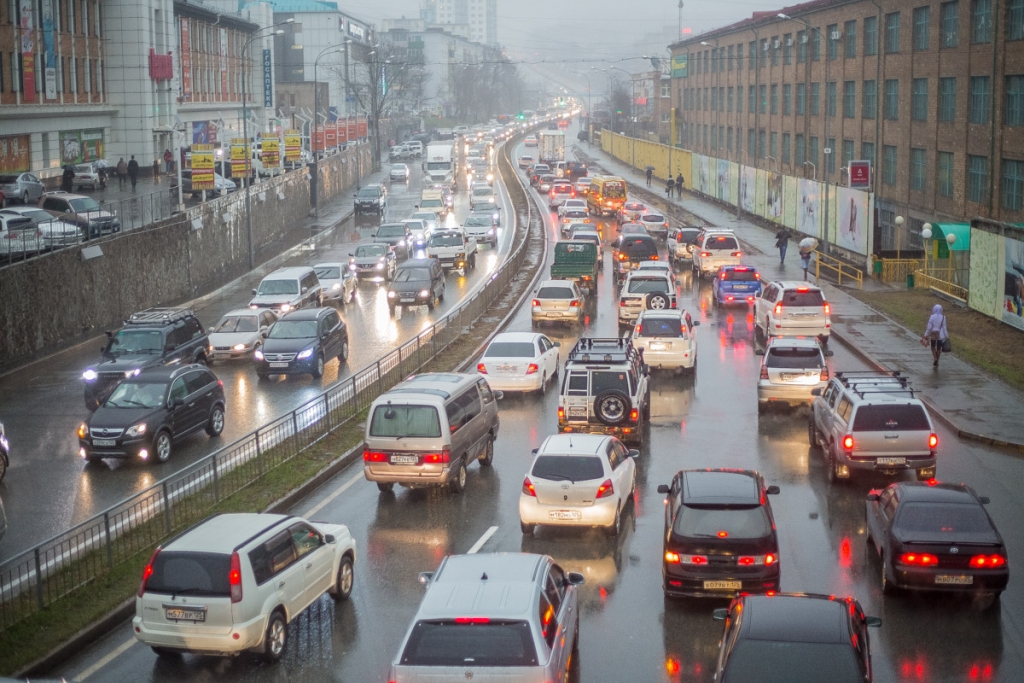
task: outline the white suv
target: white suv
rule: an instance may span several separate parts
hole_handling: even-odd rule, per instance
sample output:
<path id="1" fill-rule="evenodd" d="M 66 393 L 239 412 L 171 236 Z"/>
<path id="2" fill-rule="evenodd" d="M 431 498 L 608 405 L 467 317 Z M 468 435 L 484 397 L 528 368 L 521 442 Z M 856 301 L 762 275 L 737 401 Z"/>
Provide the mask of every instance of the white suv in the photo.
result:
<path id="1" fill-rule="evenodd" d="M 817 336 L 824 344 L 829 340 L 831 327 L 830 308 L 821 289 L 805 282 L 795 281 L 775 281 L 767 284 L 759 295 L 755 296 L 754 315 L 755 328 L 761 328 L 766 338 L 773 336 Z"/>
<path id="2" fill-rule="evenodd" d="M 300 518 L 280 514 L 220 514 L 204 521 L 157 548 L 145 568 L 137 596 L 133 628 L 137 639 L 161 656 L 185 652 L 209 655 L 236 655 L 246 651 L 259 652 L 267 661 L 278 661 L 285 652 L 288 636 L 287 624 L 326 592 L 338 601 L 349 599 L 353 585 L 356 545 L 346 525 L 307 522 Z"/>
<path id="3" fill-rule="evenodd" d="M 634 270 L 630 272 L 620 292 L 617 318 L 620 325 L 631 325 L 644 310 L 667 310 L 676 309 L 677 305 L 676 293 L 672 276 L 663 272 Z"/>
<path id="4" fill-rule="evenodd" d="M 742 253 L 738 238 L 732 231 L 713 231 L 709 230 L 704 233 L 692 254 L 692 268 L 694 273 L 698 278 L 707 275 L 714 275 L 722 265 L 740 265 L 742 257 Z"/>
<path id="5" fill-rule="evenodd" d="M 762 358 L 757 386 L 758 406 L 759 413 L 764 412 L 770 403 L 774 402 L 792 405 L 809 405 L 813 399 L 813 390 L 825 390 L 831 375 L 825 359 L 833 355 L 832 351 L 823 350 L 818 340 L 814 338 L 791 337 L 787 338 L 773 337 L 768 342 L 764 351 L 758 349 L 754 352 Z"/>

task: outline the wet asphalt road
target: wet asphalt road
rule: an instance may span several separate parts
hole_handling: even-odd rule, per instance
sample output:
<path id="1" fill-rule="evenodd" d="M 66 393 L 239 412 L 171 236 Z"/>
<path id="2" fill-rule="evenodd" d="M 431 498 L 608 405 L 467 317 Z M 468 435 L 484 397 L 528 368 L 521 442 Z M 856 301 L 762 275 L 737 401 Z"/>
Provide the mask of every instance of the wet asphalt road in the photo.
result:
<path id="1" fill-rule="evenodd" d="M 583 572 L 587 582 L 581 593 L 581 682 L 712 681 L 721 626 L 710 613 L 726 601 L 663 599 L 660 581 L 664 502 L 655 489 L 681 468 L 726 466 L 757 469 L 782 492 L 772 499 L 780 539 L 783 590 L 856 596 L 869 614 L 882 616 L 884 626 L 870 633 L 876 682 L 1024 681 L 1024 595 L 1016 571 L 1000 604 L 988 609 L 962 600 L 933 596 L 881 598 L 878 562 L 867 554 L 864 530 L 864 495 L 870 487 L 885 485 L 885 478 L 864 478 L 830 489 L 819 454 L 808 449 L 805 410 L 757 416 L 755 386 L 758 367 L 752 323 L 745 309 L 722 311 L 711 306 L 709 285 L 693 283 L 688 272 L 680 273 L 680 303 L 700 321 L 696 378 L 653 377 L 652 418 L 637 469 L 637 495 L 620 538 L 611 541 L 598 531 L 541 530 L 526 540 L 519 530 L 517 504 L 532 449 L 557 430 L 557 395 L 506 397 L 501 404 L 501 428 L 492 469 L 471 468 L 465 493 L 399 490 L 392 498 L 363 479 L 360 466 L 348 469 L 292 511 L 296 514 L 349 526 L 360 546 L 352 601 L 336 606 L 326 595 L 292 624 L 290 650 L 280 665 L 264 666 L 245 656 L 231 660 L 188 656 L 164 661 L 133 640 L 129 622 L 119 626 L 97 644 L 52 673 L 75 681 L 220 681 L 385 682 L 389 665 L 423 594 L 416 573 L 434 569 L 445 554 L 466 552 L 494 526 L 498 527 L 480 552 L 525 551 L 551 554 L 566 570 Z M 1015 485 L 1024 478 L 1023 460 L 983 446 L 961 442 L 938 422 L 940 479 L 968 482 L 993 500 L 989 509 L 1007 542 L 1010 559 L 1024 557 L 1024 536 L 1015 521 L 1024 518 L 1024 504 Z M 585 327 L 588 335 L 612 336 L 617 333 L 609 250 Z M 863 364 L 834 341 L 833 369 L 864 369 Z M 567 350 L 578 336 L 574 329 L 542 329 Z M 780 271 L 773 258 L 754 256 L 749 260 L 770 278 Z M 529 307 L 520 310 L 510 330 L 530 330 Z"/>
<path id="2" fill-rule="evenodd" d="M 7 534 L 0 541 L 0 562 L 67 529 L 318 396 L 329 385 L 365 367 L 426 328 L 475 290 L 508 252 L 512 235 L 505 222 L 510 213 L 504 193 L 499 249 L 481 245 L 477 268 L 461 278 L 456 272 L 447 277 L 445 300 L 429 313 L 425 307 L 399 310 L 395 318 L 390 317 L 386 299 L 386 286 L 366 280 L 359 284 L 355 301 L 339 308 L 349 327 L 351 352 L 345 366 L 331 360 L 319 381 L 308 376 L 276 377 L 260 383 L 250 361 L 218 362 L 212 369 L 223 382 L 227 400 L 226 425 L 220 438 L 210 439 L 203 432 L 176 443 L 170 461 L 163 465 L 113 460 L 88 465 L 78 457 L 77 427 L 89 414 L 84 406 L 81 372 L 97 359 L 105 337 L 96 338 L 0 378 L 0 414 L 12 446 L 11 467 L 0 488 L 9 523 Z M 336 261 L 347 263 L 349 253 L 361 242 L 370 241 L 379 220 L 375 215 L 346 220 L 318 250 L 300 252 L 280 267 Z M 229 310 L 246 307 L 263 274 L 251 274 L 233 285 L 192 304 L 207 329 Z M 385 220 L 400 220 L 411 215 L 419 201 L 423 176 L 413 164 L 410 183 L 389 183 L 389 207 Z M 464 188 L 456 195 L 455 214 L 461 221 L 469 212 L 468 196 Z"/>

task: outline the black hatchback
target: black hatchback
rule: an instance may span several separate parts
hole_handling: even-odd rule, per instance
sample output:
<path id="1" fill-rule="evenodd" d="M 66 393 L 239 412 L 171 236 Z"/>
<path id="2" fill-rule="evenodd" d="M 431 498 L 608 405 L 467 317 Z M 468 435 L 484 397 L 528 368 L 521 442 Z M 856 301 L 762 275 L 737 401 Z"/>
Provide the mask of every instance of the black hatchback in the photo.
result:
<path id="1" fill-rule="evenodd" d="M 433 258 L 410 259 L 400 265 L 387 293 L 388 305 L 392 316 L 398 306 L 404 307 L 426 305 L 429 310 L 434 310 L 435 302 L 444 300 L 445 288 L 444 273 L 437 259 Z"/>
<path id="2" fill-rule="evenodd" d="M 616 280 L 621 283 L 626 277 L 629 271 L 635 269 L 641 261 L 659 260 L 658 248 L 654 238 L 646 234 L 626 234 L 619 237 L 614 246 L 614 268 Z"/>
<path id="3" fill-rule="evenodd" d="M 756 471 L 732 469 L 681 470 L 673 479 L 672 484 L 659 486 L 657 492 L 667 494 L 663 551 L 663 590 L 667 596 L 730 597 L 742 593 L 761 593 L 778 589 L 780 576 L 778 540 L 773 516 L 767 496 L 780 492 L 777 486 L 766 487 L 762 476 Z"/>
<path id="4" fill-rule="evenodd" d="M 219 436 L 224 428 L 225 412 L 225 396 L 222 382 L 204 365 L 192 364 L 181 367 L 163 367 L 144 370 L 120 383 L 109 397 L 79 426 L 78 433 L 81 458 L 91 462 L 107 458 L 130 459 L 162 463 L 170 459 L 173 442 L 204 428 L 211 437 Z"/>
<path id="5" fill-rule="evenodd" d="M 349 344 L 347 326 L 335 309 L 327 307 L 312 309 L 302 309 L 291 312 L 278 319 L 270 329 L 261 349 L 254 352 L 257 375 L 261 380 L 275 374 L 308 374 L 319 379 L 324 373 L 326 362 L 337 357 L 340 363 L 346 363 L 349 352 Z"/>

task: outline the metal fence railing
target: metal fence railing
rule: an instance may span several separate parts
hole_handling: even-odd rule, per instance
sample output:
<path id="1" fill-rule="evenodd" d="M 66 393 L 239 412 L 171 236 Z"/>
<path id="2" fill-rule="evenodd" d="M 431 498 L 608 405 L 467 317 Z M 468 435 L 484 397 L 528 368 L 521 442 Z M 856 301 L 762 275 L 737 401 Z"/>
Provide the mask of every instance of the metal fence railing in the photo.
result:
<path id="1" fill-rule="evenodd" d="M 256 480 L 368 408 L 374 399 L 409 375 L 416 372 L 450 344 L 464 335 L 466 328 L 479 318 L 519 274 L 526 259 L 529 240 L 524 237 L 532 226 L 532 207 L 506 152 L 499 159 L 504 177 L 516 179 L 507 183 L 516 215 L 511 253 L 476 293 L 414 338 L 363 369 L 327 388 L 323 393 L 298 408 L 80 524 L 0 564 L 0 633 L 125 561 L 153 547 L 173 532 L 205 517 L 212 507 Z"/>

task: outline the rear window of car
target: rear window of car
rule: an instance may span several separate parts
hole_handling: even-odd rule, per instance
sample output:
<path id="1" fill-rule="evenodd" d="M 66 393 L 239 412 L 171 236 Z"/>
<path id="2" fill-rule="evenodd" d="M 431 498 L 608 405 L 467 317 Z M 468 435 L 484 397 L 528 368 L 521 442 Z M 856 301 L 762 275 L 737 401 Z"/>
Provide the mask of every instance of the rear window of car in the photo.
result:
<path id="1" fill-rule="evenodd" d="M 799 290 L 784 291 L 782 302 L 784 306 L 823 306 L 825 302 L 822 292 L 818 290 L 799 291 Z"/>
<path id="2" fill-rule="evenodd" d="M 441 434 L 438 412 L 434 406 L 414 405 L 380 405 L 375 408 L 370 424 L 369 434 L 373 437 L 405 437 L 438 438 Z"/>
<path id="3" fill-rule="evenodd" d="M 853 423 L 853 429 L 857 431 L 931 431 L 931 426 L 923 406 L 919 405 L 903 405 L 881 404 L 879 405 L 862 405 L 857 408 Z"/>
<path id="4" fill-rule="evenodd" d="M 993 527 L 983 509 L 974 504 L 913 502 L 903 505 L 899 512 L 896 524 L 900 530 L 911 534 L 943 534 L 950 538 L 955 535 L 962 540 L 964 534 L 975 534 L 990 535 Z"/>
<path id="5" fill-rule="evenodd" d="M 699 229 L 683 229 L 678 231 L 676 238 L 677 242 L 694 242 L 699 234 Z"/>
<path id="6" fill-rule="evenodd" d="M 713 507 L 709 506 L 684 505 L 676 518 L 673 531 L 677 534 L 686 538 L 756 539 L 769 536 L 771 528 L 765 508 L 759 506 Z"/>
<path id="7" fill-rule="evenodd" d="M 573 289 L 566 287 L 543 287 L 538 290 L 537 298 L 542 299 L 574 299 Z"/>
<path id="8" fill-rule="evenodd" d="M 512 357 L 533 358 L 536 354 L 536 346 L 531 342 L 494 342 L 489 346 L 483 357 Z"/>
<path id="9" fill-rule="evenodd" d="M 735 237 L 728 236 L 709 237 L 705 243 L 705 248 L 713 250 L 738 250 L 739 246 Z"/>
<path id="10" fill-rule="evenodd" d="M 229 577 L 231 560 L 230 554 L 163 550 L 155 558 L 152 565 L 152 573 L 146 581 L 146 592 L 153 593 L 214 597 L 230 595 Z"/>
<path id="11" fill-rule="evenodd" d="M 549 456 L 541 455 L 536 460 L 530 475 L 540 479 L 559 481 L 588 481 L 602 478 L 605 474 L 601 458 L 590 456 Z"/>
<path id="12" fill-rule="evenodd" d="M 657 255 L 657 247 L 653 239 L 646 239 L 642 237 L 624 237 L 620 246 L 620 251 L 627 254 L 630 257 L 635 257 Z"/>
<path id="13" fill-rule="evenodd" d="M 377 232 L 377 237 L 392 237 L 405 236 L 408 227 L 403 224 L 401 225 L 385 225 L 380 227 Z"/>
<path id="14" fill-rule="evenodd" d="M 654 292 L 661 293 L 668 293 L 670 288 L 668 283 L 665 279 L 659 278 L 634 278 L 629 281 L 628 293 L 650 293 Z"/>
<path id="15" fill-rule="evenodd" d="M 864 678 L 853 647 L 848 643 L 829 643 L 795 642 L 744 639 L 739 641 L 729 655 L 719 683 L 735 683 L 747 681 L 757 681 L 761 683 L 790 683 L 793 679 L 793 671 L 800 671 L 799 680 L 805 683 L 863 683 Z"/>
<path id="16" fill-rule="evenodd" d="M 775 348 L 769 349 L 765 361 L 766 367 L 773 368 L 791 369 L 820 368 L 824 367 L 824 362 L 821 353 L 816 348 Z"/>
<path id="17" fill-rule="evenodd" d="M 596 396 L 609 389 L 614 389 L 625 393 L 631 395 L 627 373 L 623 372 L 607 371 L 594 371 L 591 375 L 591 385 L 590 389 L 592 396 Z"/>
<path id="18" fill-rule="evenodd" d="M 750 269 L 745 270 L 727 269 L 723 269 L 721 277 L 723 280 L 732 281 L 753 282 L 759 279 L 757 272 Z"/>
<path id="19" fill-rule="evenodd" d="M 655 318 L 645 318 L 638 327 L 638 334 L 642 337 L 670 337 L 677 338 L 679 337 L 688 338 L 688 334 L 683 332 L 681 321 L 677 319 L 667 318 Z"/>
<path id="20" fill-rule="evenodd" d="M 450 620 L 418 621 L 413 628 L 399 663 L 408 666 L 464 667 L 497 667 L 536 666 L 538 662 L 530 625 L 527 621 L 491 620 L 487 623 L 460 624 Z"/>

